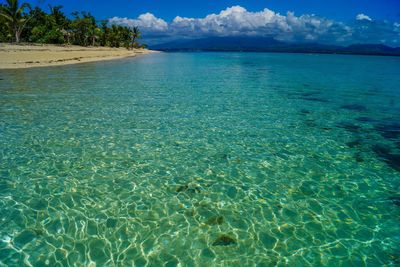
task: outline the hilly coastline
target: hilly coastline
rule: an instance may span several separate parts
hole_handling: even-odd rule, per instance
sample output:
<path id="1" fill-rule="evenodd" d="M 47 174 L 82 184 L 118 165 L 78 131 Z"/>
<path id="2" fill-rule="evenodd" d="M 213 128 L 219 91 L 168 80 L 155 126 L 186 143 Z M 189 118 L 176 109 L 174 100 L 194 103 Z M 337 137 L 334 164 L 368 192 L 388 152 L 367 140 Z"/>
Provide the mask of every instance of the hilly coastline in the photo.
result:
<path id="1" fill-rule="evenodd" d="M 334 54 L 346 54 L 369 55 L 400 56 L 400 47 L 395 48 L 380 44 L 355 44 L 347 46 L 329 45 L 314 43 L 291 43 L 278 41 L 272 38 L 260 37 L 210 37 L 206 38 L 187 40 L 179 40 L 150 46 L 151 49 L 163 51 L 219 51 L 264 52 L 274 52 L 297 53 L 311 53 Z"/>

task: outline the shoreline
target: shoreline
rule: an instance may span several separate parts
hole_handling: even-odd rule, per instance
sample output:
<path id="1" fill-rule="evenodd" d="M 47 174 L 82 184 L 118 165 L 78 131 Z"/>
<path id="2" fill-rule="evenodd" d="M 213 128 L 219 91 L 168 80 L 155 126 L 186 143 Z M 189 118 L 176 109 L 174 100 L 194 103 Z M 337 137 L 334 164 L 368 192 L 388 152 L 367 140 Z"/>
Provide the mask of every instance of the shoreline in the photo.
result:
<path id="1" fill-rule="evenodd" d="M 69 65 L 74 64 L 104 61 L 119 59 L 153 53 L 158 52 L 146 49 L 137 49 L 129 50 L 125 48 L 97 47 L 85 47 L 72 45 L 30 44 L 14 44 L 0 43 L 0 70 L 15 69 L 22 69 L 40 67 L 45 67 Z"/>

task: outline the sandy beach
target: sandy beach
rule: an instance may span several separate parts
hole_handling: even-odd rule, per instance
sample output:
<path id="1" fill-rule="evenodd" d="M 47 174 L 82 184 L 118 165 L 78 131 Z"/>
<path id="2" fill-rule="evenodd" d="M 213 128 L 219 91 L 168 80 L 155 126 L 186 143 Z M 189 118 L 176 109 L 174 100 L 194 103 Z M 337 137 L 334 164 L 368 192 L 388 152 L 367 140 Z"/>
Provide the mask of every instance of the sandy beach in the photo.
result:
<path id="1" fill-rule="evenodd" d="M 91 62 L 116 59 L 120 58 L 137 56 L 138 55 L 151 53 L 155 51 L 144 49 L 137 49 L 129 50 L 125 48 L 95 47 L 68 46 L 56 45 L 28 45 L 0 44 L 0 69 L 15 69 L 36 67 L 55 66 Z"/>

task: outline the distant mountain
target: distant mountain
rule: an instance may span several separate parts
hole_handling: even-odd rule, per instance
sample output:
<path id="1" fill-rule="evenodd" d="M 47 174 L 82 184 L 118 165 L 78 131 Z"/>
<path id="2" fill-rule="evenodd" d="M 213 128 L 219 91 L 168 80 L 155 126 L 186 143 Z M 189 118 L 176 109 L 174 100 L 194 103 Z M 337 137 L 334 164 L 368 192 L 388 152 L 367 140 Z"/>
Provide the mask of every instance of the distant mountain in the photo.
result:
<path id="1" fill-rule="evenodd" d="M 190 40 L 181 40 L 150 46 L 151 49 L 165 51 L 229 51 L 264 52 L 276 52 L 305 53 L 351 54 L 374 55 L 383 55 L 400 56 L 400 48 L 394 48 L 379 44 L 358 44 L 345 47 L 344 46 L 326 45 L 315 43 L 288 43 L 275 40 L 271 38 L 261 37 L 210 37 L 208 38 Z"/>
<path id="2" fill-rule="evenodd" d="M 400 47 L 393 48 L 385 45 L 379 44 L 357 44 L 355 45 L 351 45 L 344 48 L 345 53 L 346 52 L 354 53 L 356 52 L 360 54 L 367 54 L 386 55 L 393 55 L 400 56 Z"/>
<path id="3" fill-rule="evenodd" d="M 244 37 L 210 37 L 206 38 L 191 40 L 179 40 L 157 45 L 151 47 L 152 49 L 169 50 L 205 50 L 224 51 L 228 51 L 232 50 L 236 51 L 240 51 L 244 49 L 249 50 L 257 50 L 262 49 L 266 47 L 272 47 L 281 45 L 283 43 L 270 38 L 256 37 L 252 38 Z"/>

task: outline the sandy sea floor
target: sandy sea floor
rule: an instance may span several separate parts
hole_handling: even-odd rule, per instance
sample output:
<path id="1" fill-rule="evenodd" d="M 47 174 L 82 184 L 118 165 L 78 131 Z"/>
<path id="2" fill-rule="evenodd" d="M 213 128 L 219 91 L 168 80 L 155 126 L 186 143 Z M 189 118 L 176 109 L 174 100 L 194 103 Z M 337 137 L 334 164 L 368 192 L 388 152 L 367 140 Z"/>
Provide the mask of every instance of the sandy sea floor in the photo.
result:
<path id="1" fill-rule="evenodd" d="M 72 64 L 98 61 L 115 59 L 135 56 L 152 52 L 152 51 L 144 49 L 138 49 L 128 50 L 124 48 L 94 47 L 69 46 L 51 45 L 24 45 L 4 44 L 0 44 L 0 69 L 15 69 L 35 67 L 54 66 Z"/>
<path id="2" fill-rule="evenodd" d="M 0 71 L 0 266 L 143 266 L 150 267 L 323 266 L 383 266 L 400 266 L 400 102 L 400 57 L 266 53 L 157 53 L 131 58 L 67 66 Z"/>

